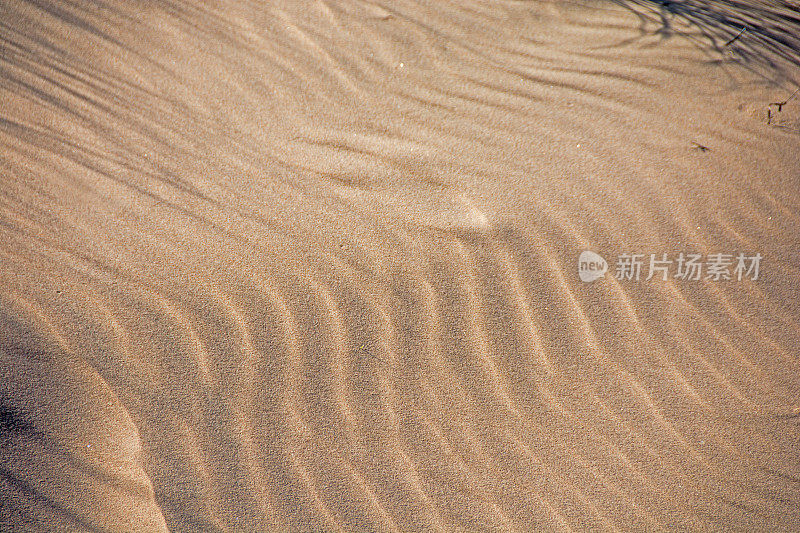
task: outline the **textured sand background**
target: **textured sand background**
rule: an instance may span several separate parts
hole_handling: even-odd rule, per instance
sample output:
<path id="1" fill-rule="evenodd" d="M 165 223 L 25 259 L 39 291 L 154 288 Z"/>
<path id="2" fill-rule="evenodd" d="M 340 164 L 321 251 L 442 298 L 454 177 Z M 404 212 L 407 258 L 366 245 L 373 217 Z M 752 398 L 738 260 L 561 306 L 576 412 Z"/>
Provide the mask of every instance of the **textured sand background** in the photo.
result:
<path id="1" fill-rule="evenodd" d="M 800 16 L 796 2 L 327 1 L 237 2 L 0 0 L 0 528 L 4 531 L 584 531 L 799 531 L 800 522 L 800 97 L 789 98 L 800 80 Z M 622 253 L 761 253 L 760 279 L 722 281 L 578 279 L 577 257 L 588 248 L 611 260 Z"/>

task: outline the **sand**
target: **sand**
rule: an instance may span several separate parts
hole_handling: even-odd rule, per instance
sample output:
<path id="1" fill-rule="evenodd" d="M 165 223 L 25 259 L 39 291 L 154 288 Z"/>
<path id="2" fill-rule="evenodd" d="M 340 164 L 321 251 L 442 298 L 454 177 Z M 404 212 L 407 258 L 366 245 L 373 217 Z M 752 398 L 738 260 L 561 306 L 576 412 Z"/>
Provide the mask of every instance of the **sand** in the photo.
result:
<path id="1" fill-rule="evenodd" d="M 800 94 L 800 15 L 790 2 L 613 1 L 315 2 L 72 2 L 2 0 L 0 18 L 0 530 L 17 531 L 800 531 Z M 677 263 L 647 280 L 650 256 L 663 257 L 730 255 L 729 279 L 677 277 Z M 605 258 L 608 272 L 590 283 L 580 280 L 578 258 L 586 250 Z M 641 278 L 616 267 L 627 254 L 643 255 Z M 737 255 L 762 257 L 759 271 L 734 271 Z"/>

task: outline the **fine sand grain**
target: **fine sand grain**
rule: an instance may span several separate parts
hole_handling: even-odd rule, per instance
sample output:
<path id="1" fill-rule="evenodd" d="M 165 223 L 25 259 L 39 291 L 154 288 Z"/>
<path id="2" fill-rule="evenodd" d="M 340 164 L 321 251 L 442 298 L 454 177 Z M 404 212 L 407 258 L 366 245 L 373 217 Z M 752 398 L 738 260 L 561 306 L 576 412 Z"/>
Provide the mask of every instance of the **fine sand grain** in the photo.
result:
<path id="1" fill-rule="evenodd" d="M 102 1 L 0 0 L 0 531 L 800 531 L 800 93 L 800 12 L 795 1 L 440 1 Z M 661 256 L 760 253 L 760 271 L 726 280 L 675 278 L 617 278 L 617 258 L 632 254 Z M 577 258 L 587 249 L 605 258 L 609 272 L 592 282 L 580 281 Z"/>

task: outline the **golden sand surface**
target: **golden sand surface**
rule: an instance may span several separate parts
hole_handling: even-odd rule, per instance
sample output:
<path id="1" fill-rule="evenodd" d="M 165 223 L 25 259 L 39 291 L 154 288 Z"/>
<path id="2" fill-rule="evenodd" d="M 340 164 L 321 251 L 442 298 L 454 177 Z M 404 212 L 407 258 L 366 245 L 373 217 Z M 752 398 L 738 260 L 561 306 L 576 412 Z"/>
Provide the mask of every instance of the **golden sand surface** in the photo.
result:
<path id="1" fill-rule="evenodd" d="M 800 10 L 796 2 L 416 0 L 209 1 L 0 0 L 0 531 L 447 531 L 800 531 L 800 93 Z M 605 258 L 608 273 L 590 282 L 581 280 L 579 257 L 586 250 Z M 700 279 L 679 276 L 679 255 L 701 255 Z M 651 256 L 670 260 L 668 272 L 645 279 Z M 714 253 L 730 259 L 729 281 L 713 275 Z M 624 257 L 643 256 L 641 278 L 624 273 Z M 740 257 L 762 257 L 758 271 L 734 270 Z"/>

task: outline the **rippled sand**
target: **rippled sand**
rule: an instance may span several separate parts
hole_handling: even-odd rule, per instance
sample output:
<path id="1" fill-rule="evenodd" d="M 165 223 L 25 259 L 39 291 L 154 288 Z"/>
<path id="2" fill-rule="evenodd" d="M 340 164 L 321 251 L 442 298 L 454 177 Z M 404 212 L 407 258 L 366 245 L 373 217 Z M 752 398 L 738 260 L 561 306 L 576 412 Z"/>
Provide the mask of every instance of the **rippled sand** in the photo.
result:
<path id="1" fill-rule="evenodd" d="M 14 531 L 584 531 L 800 531 L 800 94 L 800 14 L 786 2 L 509 2 L 184 2 L 69 2 L 1 0 L 0 22 L 0 529 Z M 758 280 L 615 279 L 613 259 L 623 254 L 742 253 L 764 256 Z M 611 272 L 590 284 L 578 279 L 578 255 L 590 249 L 608 259 Z"/>

